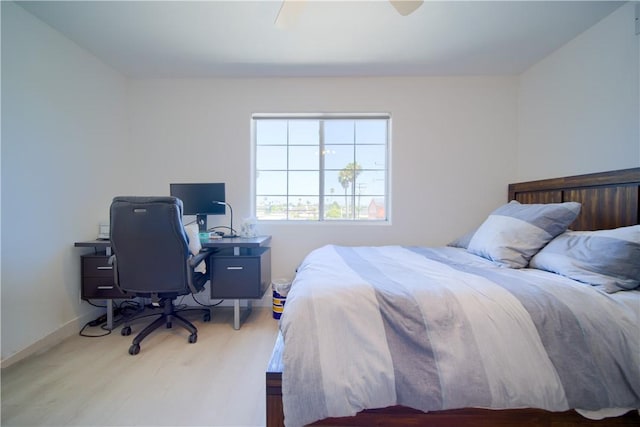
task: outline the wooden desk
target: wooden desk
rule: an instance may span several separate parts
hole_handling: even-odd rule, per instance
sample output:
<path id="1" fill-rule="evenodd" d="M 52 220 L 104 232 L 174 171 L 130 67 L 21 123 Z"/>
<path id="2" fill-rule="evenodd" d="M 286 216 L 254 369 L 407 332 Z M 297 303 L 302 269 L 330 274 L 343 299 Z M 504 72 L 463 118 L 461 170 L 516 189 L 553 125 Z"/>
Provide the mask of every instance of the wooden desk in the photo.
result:
<path id="1" fill-rule="evenodd" d="M 95 248 L 96 251 L 105 251 L 107 255 L 111 256 L 111 244 L 109 240 L 92 240 L 88 241 L 76 242 L 74 244 L 75 247 L 90 247 Z"/>
<path id="2" fill-rule="evenodd" d="M 252 238 L 239 238 L 201 239 L 202 248 L 213 249 L 207 262 L 207 266 L 210 276 L 211 297 L 218 299 L 234 299 L 234 329 L 239 329 L 241 324 L 252 311 L 252 299 L 261 299 L 271 281 L 271 267 L 270 248 L 271 236 L 260 236 Z M 92 240 L 81 242 L 75 242 L 74 247 L 93 247 L 96 253 L 90 255 L 86 255 L 87 259 L 83 258 L 82 281 L 82 298 L 87 300 L 105 298 L 107 305 L 107 328 L 111 330 L 113 326 L 113 299 L 120 298 L 126 298 L 115 286 L 107 276 L 112 272 L 106 262 L 111 254 L 111 244 L 109 240 Z M 247 299 L 247 306 L 243 313 L 240 312 L 240 299 Z M 97 270 L 85 269 L 85 264 Z M 99 284 L 94 278 L 99 277 Z"/>
<path id="3" fill-rule="evenodd" d="M 220 299 L 234 299 L 234 329 L 239 329 L 241 324 L 252 311 L 252 299 L 261 299 L 271 282 L 271 261 L 270 246 L 271 236 L 259 236 L 252 238 L 237 238 L 205 239 L 201 240 L 203 248 L 214 249 L 209 259 L 208 269 L 210 273 L 210 284 L 211 298 Z M 244 313 L 240 313 L 240 299 L 247 299 L 247 306 Z"/>
<path id="4" fill-rule="evenodd" d="M 247 248 L 268 247 L 271 241 L 271 236 L 260 236 L 249 238 L 239 237 L 231 238 L 209 239 L 201 239 L 202 248 L 232 248 L 236 247 L 241 248 Z"/>

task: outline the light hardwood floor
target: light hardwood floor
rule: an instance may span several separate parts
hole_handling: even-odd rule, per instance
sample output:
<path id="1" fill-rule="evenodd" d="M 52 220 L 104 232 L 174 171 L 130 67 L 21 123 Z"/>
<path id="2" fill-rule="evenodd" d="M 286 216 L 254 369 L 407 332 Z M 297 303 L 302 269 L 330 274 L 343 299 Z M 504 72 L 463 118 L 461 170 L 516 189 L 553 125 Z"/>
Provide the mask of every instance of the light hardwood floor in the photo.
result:
<path id="1" fill-rule="evenodd" d="M 198 341 L 194 344 L 187 343 L 188 331 L 178 327 L 158 330 L 144 340 L 139 355 L 129 356 L 128 349 L 133 337 L 148 321 L 135 323 L 131 337 L 121 336 L 119 327 L 105 338 L 72 337 L 43 354 L 35 355 L 2 370 L 2 426 L 265 426 L 265 371 L 277 334 L 277 321 L 272 318 L 271 308 L 256 307 L 239 331 L 232 328 L 232 308 L 214 308 L 212 322 L 194 321 L 198 329 Z M 190 315 L 189 319 L 202 319 Z"/>

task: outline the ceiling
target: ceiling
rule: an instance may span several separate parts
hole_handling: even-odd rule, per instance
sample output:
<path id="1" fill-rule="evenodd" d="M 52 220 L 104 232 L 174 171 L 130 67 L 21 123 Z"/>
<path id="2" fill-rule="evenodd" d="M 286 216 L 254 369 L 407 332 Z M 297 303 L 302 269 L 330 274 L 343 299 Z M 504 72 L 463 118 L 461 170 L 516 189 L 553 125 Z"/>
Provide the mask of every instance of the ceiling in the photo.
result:
<path id="1" fill-rule="evenodd" d="M 601 1 L 427 1 L 411 15 L 403 17 L 385 0 L 337 1 L 306 1 L 298 20 L 291 28 L 282 29 L 273 25 L 281 5 L 280 0 L 237 1 L 22 1 L 18 4 L 124 74 L 133 77 L 192 78 L 196 77 L 333 76 L 452 75 L 519 74 L 609 14 L 625 2 Z"/>

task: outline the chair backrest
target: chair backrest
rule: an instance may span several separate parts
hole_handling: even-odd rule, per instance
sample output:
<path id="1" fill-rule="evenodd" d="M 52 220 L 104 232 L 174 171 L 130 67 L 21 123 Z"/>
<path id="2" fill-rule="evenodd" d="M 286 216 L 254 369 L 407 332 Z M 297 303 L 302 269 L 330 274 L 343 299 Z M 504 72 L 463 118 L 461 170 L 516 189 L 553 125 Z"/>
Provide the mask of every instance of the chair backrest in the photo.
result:
<path id="1" fill-rule="evenodd" d="M 118 286 L 124 291 L 142 294 L 152 293 L 177 294 L 189 294 L 187 278 L 188 271 L 187 262 L 189 255 L 187 238 L 182 222 L 182 202 L 174 197 L 114 197 L 110 209 L 110 240 L 116 260 Z"/>

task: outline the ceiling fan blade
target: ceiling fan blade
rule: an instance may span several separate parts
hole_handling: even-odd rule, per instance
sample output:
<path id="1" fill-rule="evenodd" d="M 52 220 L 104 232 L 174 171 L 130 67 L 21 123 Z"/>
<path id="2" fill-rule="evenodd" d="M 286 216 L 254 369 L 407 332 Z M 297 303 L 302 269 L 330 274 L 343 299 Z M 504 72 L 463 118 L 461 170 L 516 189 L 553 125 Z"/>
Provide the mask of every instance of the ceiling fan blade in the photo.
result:
<path id="1" fill-rule="evenodd" d="M 401 16 L 406 16 L 412 13 L 417 9 L 423 4 L 423 0 L 389 0 L 392 5 L 398 12 Z"/>
<path id="2" fill-rule="evenodd" d="M 278 28 L 283 29 L 289 29 L 293 27 L 298 21 L 299 17 L 305 6 L 306 0 L 283 0 L 279 11 L 274 23 Z"/>

